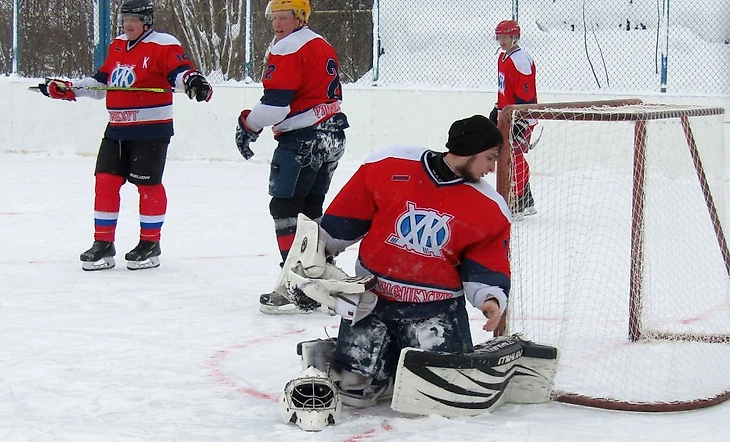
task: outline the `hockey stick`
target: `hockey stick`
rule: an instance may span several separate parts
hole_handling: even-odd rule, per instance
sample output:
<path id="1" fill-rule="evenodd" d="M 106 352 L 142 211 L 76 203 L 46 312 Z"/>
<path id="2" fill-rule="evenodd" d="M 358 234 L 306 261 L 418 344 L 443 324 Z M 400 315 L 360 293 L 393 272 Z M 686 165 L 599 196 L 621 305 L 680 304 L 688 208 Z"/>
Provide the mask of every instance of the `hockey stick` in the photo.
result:
<path id="1" fill-rule="evenodd" d="M 540 141 L 544 128 L 545 127 L 541 127 L 537 138 L 534 142 L 530 143 L 528 151 L 529 150 L 531 150 L 535 149 Z"/>
<path id="2" fill-rule="evenodd" d="M 164 88 L 142 87 L 125 87 L 103 86 L 73 86 L 62 89 L 79 90 L 88 90 L 111 91 L 138 92 L 149 92 L 158 93 L 177 92 L 177 90 L 173 88 Z M 29 90 L 37 92 L 40 92 L 40 86 L 30 86 Z"/>

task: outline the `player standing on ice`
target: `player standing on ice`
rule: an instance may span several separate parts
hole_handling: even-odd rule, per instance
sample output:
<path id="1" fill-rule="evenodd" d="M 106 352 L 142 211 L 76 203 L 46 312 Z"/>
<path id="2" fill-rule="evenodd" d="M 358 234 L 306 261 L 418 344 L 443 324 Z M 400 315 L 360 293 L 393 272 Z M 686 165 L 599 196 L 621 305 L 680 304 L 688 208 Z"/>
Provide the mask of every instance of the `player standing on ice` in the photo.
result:
<path id="1" fill-rule="evenodd" d="M 509 242 L 510 238 L 510 214 L 505 200 L 481 177 L 494 171 L 503 139 L 496 125 L 484 116 L 477 115 L 453 122 L 449 131 L 446 154 L 421 148 L 397 145 L 371 156 L 345 185 L 328 208 L 321 221 L 321 230 L 327 254 L 336 254 L 360 240 L 356 276 L 376 275 L 377 283 L 371 291 L 377 296 L 377 302 L 368 302 L 362 312 L 363 303 L 340 310 L 345 304 L 338 301 L 334 311 L 342 316 L 334 356 L 335 369 L 339 372 L 339 389 L 344 404 L 356 406 L 373 405 L 384 393 L 395 374 L 401 349 L 408 347 L 458 354 L 474 351 L 465 300 L 482 311 L 488 319 L 483 330 L 494 331 L 506 307 L 510 286 Z M 310 297 L 306 283 L 295 285 Z M 320 302 L 328 304 L 326 295 Z"/>
<path id="2" fill-rule="evenodd" d="M 537 96 L 535 78 L 535 64 L 529 53 L 518 45 L 521 33 L 519 24 L 513 20 L 504 20 L 497 25 L 495 31 L 496 39 L 501 49 L 498 56 L 498 92 L 497 103 L 490 114 L 490 118 L 496 125 L 499 113 L 506 106 L 516 104 L 532 104 L 537 103 Z M 516 220 L 526 215 L 533 215 L 537 212 L 530 186 L 530 174 L 529 165 L 525 157 L 529 150 L 531 137 L 535 121 L 518 120 L 513 123 L 512 139 L 511 143 L 513 155 L 513 186 L 510 192 L 516 196 L 516 201 L 510 203 L 510 207 Z"/>
<path id="3" fill-rule="evenodd" d="M 114 268 L 115 244 L 115 233 L 120 206 L 120 188 L 127 181 L 136 185 L 139 191 L 140 239 L 138 245 L 125 255 L 128 269 L 133 270 L 159 267 L 160 234 L 166 211 L 167 197 L 162 182 L 167 150 L 173 131 L 173 97 L 171 87 L 184 89 L 190 99 L 209 101 L 213 92 L 211 86 L 188 58 L 178 40 L 169 34 L 153 31 L 154 5 L 151 0 L 124 0 L 121 5 L 120 16 L 125 33 L 115 38 L 109 47 L 107 59 L 93 76 L 73 82 L 51 78 L 39 85 L 40 91 L 51 98 L 73 101 L 82 96 L 98 99 L 106 98 L 109 120 L 99 150 L 95 167 L 94 242 L 91 248 L 80 255 L 83 270 L 97 270 Z M 104 90 L 87 90 L 83 87 L 130 87 L 166 89 L 161 92 Z"/>
<path id="4" fill-rule="evenodd" d="M 249 145 L 256 140 L 264 127 L 271 126 L 278 144 L 273 154 L 269 178 L 270 213 L 274 221 L 275 232 L 282 261 L 286 261 L 297 227 L 297 216 L 301 213 L 314 220 L 322 216 L 324 202 L 334 171 L 345 150 L 345 129 L 349 126 L 346 116 L 341 111 L 342 90 L 339 75 L 339 64 L 335 50 L 325 39 L 306 27 L 311 11 L 309 0 L 271 0 L 267 6 L 266 17 L 271 20 L 275 38 L 267 58 L 263 79 L 264 95 L 252 109 L 243 110 L 238 118 L 236 141 L 239 152 L 248 161 L 254 154 Z M 260 310 L 265 313 L 300 313 L 281 292 L 275 290 L 260 296 Z"/>

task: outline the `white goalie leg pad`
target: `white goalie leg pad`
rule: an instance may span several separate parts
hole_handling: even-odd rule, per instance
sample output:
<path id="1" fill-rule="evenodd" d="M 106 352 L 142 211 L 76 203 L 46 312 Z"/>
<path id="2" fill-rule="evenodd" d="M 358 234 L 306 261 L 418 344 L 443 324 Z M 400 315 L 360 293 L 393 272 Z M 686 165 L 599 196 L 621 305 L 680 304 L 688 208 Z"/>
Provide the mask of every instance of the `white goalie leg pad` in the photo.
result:
<path id="1" fill-rule="evenodd" d="M 513 336 L 499 338 L 476 347 L 475 352 L 468 354 L 453 354 L 425 351 L 413 348 L 402 349 L 398 363 L 392 405 L 393 409 L 400 412 L 424 415 L 436 414 L 447 417 L 472 416 L 492 411 L 507 402 L 522 403 L 543 403 L 550 400 L 558 359 L 557 348 L 538 344 Z"/>
<path id="2" fill-rule="evenodd" d="M 320 431 L 330 425 L 336 424 L 340 419 L 342 404 L 338 389 L 325 373 L 313 367 L 309 367 L 299 375 L 287 383 L 280 403 L 282 420 L 287 423 L 293 423 L 306 431 Z"/>
<path id="3" fill-rule="evenodd" d="M 295 267 L 300 266 L 304 276 L 312 278 L 317 278 L 322 277 L 327 267 L 325 248 L 325 239 L 320 237 L 320 228 L 318 223 L 310 219 L 305 215 L 299 213 L 297 221 L 297 230 L 283 269 L 290 270 Z"/>
<path id="4" fill-rule="evenodd" d="M 320 239 L 320 228 L 318 224 L 303 214 L 299 214 L 297 220 L 297 228 L 293 242 L 291 247 L 275 285 L 274 290 L 280 293 L 287 293 L 287 279 L 288 271 L 299 265 L 305 270 L 307 276 L 314 277 L 321 276 L 324 272 L 327 264 L 324 249 L 324 238 Z"/>
<path id="5" fill-rule="evenodd" d="M 326 270 L 323 275 L 337 276 L 341 279 L 330 279 L 312 278 L 302 275 L 305 271 L 300 267 L 293 268 L 288 274 L 289 293 L 299 290 L 309 298 L 318 302 L 329 309 L 333 313 L 341 316 L 354 324 L 371 313 L 377 303 L 377 296 L 369 290 L 374 287 L 376 280 L 374 276 L 370 275 L 363 277 L 350 277 L 333 265 L 327 263 Z M 291 300 L 296 303 L 296 299 Z"/>

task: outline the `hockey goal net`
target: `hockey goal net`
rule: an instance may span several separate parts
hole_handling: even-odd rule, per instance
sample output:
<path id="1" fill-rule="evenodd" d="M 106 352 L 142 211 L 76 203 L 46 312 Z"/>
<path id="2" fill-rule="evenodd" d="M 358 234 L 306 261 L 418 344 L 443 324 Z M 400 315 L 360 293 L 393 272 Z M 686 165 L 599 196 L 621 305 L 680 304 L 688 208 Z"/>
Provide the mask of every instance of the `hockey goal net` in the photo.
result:
<path id="1" fill-rule="evenodd" d="M 503 333 L 521 333 L 527 339 L 559 348 L 560 363 L 555 382 L 555 400 L 603 408 L 637 411 L 677 411 L 705 407 L 730 399 L 730 258 L 726 239 L 730 186 L 724 149 L 724 109 L 711 107 L 650 104 L 629 100 L 509 106 L 500 115 L 500 129 L 508 140 L 516 120 L 536 120 L 532 141 L 539 144 L 527 154 L 531 174 L 530 188 L 534 197 L 536 214 L 513 221 L 511 242 L 512 288 Z M 516 201 L 512 149 L 503 149 L 498 166 L 497 189 L 512 205 Z"/>

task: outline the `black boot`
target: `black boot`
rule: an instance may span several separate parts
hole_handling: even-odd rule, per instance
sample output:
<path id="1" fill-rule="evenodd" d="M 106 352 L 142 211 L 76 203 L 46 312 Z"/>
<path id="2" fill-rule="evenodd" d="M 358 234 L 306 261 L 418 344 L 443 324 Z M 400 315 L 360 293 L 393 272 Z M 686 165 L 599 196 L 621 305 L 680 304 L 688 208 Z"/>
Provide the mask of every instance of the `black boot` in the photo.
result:
<path id="1" fill-rule="evenodd" d="M 114 257 L 116 253 L 115 247 L 113 242 L 105 241 L 95 241 L 91 247 L 91 248 L 81 254 L 80 259 L 82 262 L 82 269 L 88 271 L 108 269 L 115 267 Z"/>
<path id="2" fill-rule="evenodd" d="M 150 241 L 140 240 L 137 246 L 125 255 L 125 259 L 127 260 L 127 268 L 130 270 L 135 270 L 153 268 L 159 267 L 160 263 L 159 257 L 161 254 L 161 249 L 158 241 Z"/>

